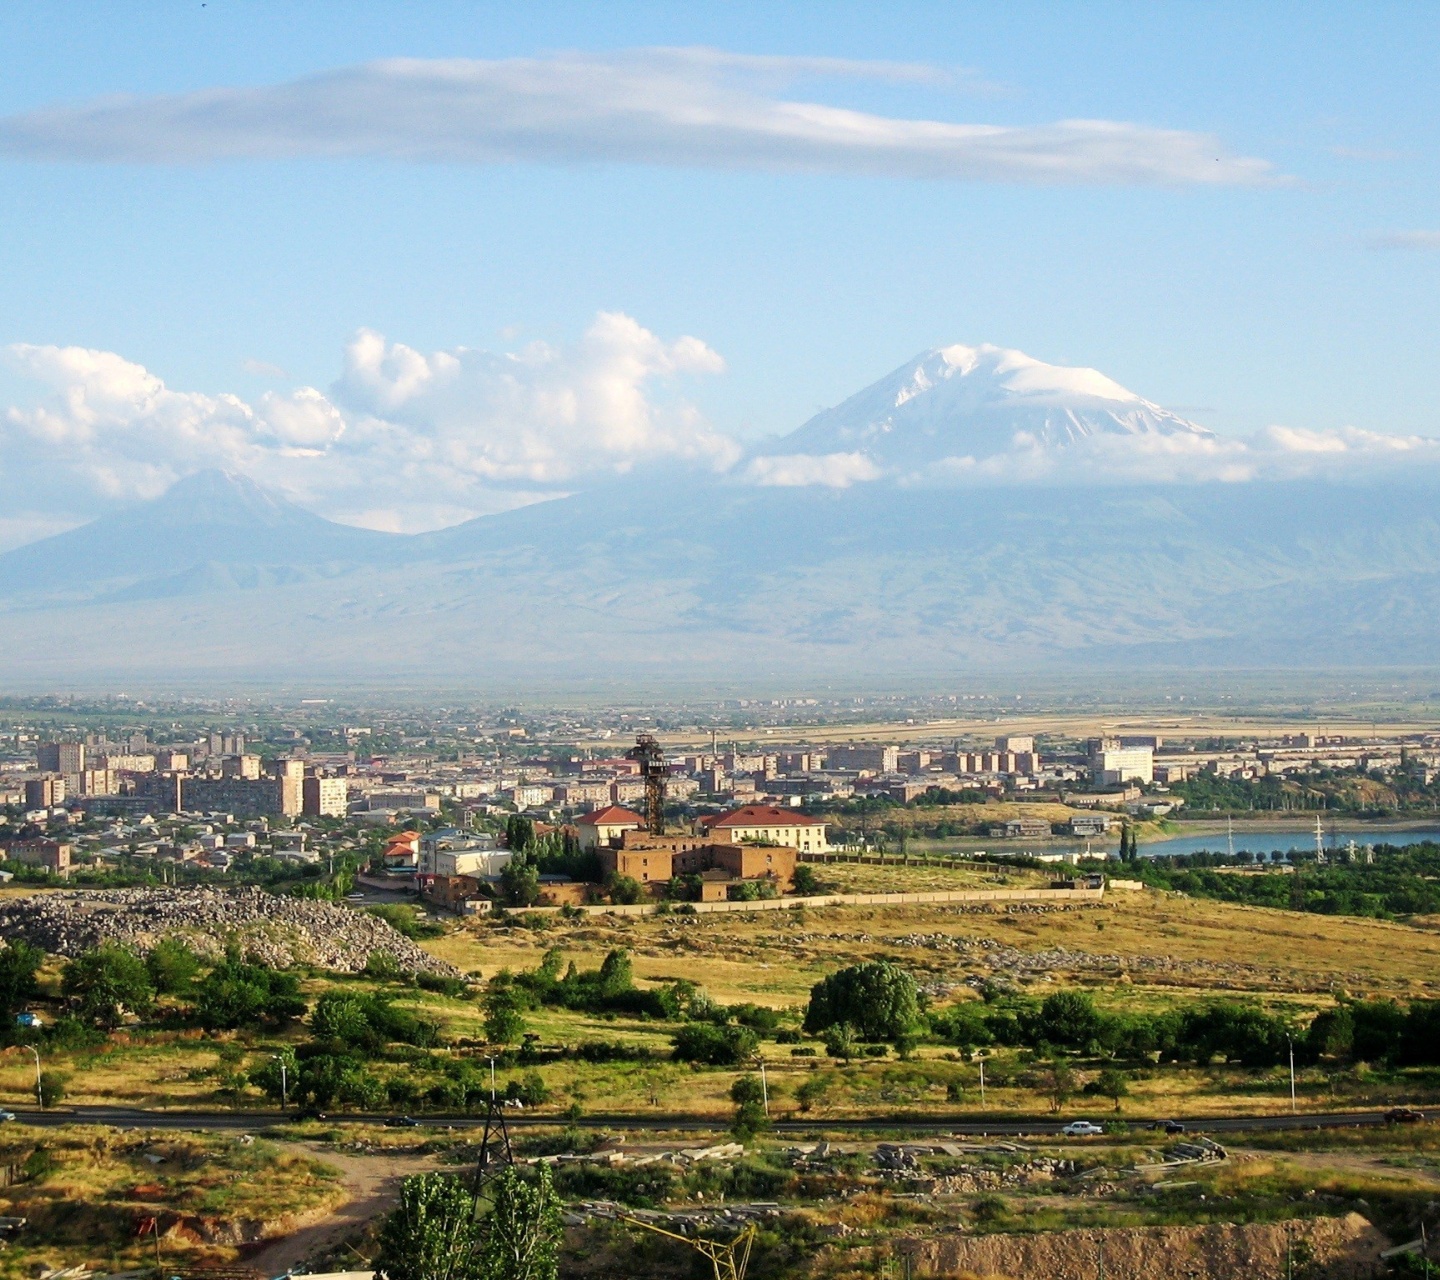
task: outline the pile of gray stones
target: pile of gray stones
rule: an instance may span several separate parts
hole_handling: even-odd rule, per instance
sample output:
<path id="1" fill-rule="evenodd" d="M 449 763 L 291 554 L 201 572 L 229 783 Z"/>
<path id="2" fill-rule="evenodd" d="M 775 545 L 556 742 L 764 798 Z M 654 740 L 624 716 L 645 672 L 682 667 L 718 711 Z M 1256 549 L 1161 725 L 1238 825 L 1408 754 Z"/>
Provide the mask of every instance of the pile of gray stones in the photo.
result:
<path id="1" fill-rule="evenodd" d="M 11 898 L 0 904 L 0 939 L 20 938 L 51 953 L 70 958 L 110 941 L 147 953 L 164 937 L 180 937 L 202 957 L 220 958 L 233 941 L 247 958 L 273 967 L 312 966 L 336 972 L 361 972 L 374 952 L 385 954 L 404 972 L 460 976 L 457 969 L 431 955 L 375 915 L 337 904 L 272 894 L 252 885 L 224 888 L 78 890 Z"/>

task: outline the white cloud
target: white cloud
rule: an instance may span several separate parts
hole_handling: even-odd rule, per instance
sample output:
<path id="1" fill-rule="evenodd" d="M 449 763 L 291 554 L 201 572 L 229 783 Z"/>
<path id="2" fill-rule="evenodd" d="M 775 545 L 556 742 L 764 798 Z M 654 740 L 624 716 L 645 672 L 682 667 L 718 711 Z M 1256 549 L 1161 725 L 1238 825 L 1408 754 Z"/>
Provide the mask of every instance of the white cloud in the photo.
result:
<path id="1" fill-rule="evenodd" d="M 1268 161 L 1229 155 L 1212 135 L 1108 120 L 1068 120 L 1032 125 L 990 125 L 883 116 L 818 102 L 777 97 L 775 85 L 800 77 L 936 78 L 935 69 L 902 64 L 814 58 L 754 57 L 707 49 L 642 49 L 605 54 L 572 53 L 509 60 L 389 59 L 274 86 L 212 89 L 152 98 L 122 97 L 40 110 L 0 120 L 0 154 L 40 160 L 159 163 L 300 157 L 382 157 L 409 162 L 610 162 L 692 167 L 821 171 L 898 177 L 1008 182 L 1190 185 L 1253 184 L 1276 180 Z"/>
<path id="2" fill-rule="evenodd" d="M 244 372 L 253 376 L 274 380 L 288 380 L 291 376 L 288 371 L 278 365 L 253 358 L 247 358 L 241 362 L 241 367 Z"/>
<path id="3" fill-rule="evenodd" d="M 460 348 L 427 355 L 363 329 L 347 344 L 342 375 L 328 393 L 309 387 L 267 392 L 254 401 L 171 389 L 156 374 L 112 352 L 19 344 L 4 349 L 6 363 L 48 390 L 38 401 L 0 414 L 0 476 L 11 498 L 0 541 L 93 516 L 110 505 L 157 496 L 183 475 L 211 466 L 237 471 L 288 491 L 315 510 L 346 522 L 406 531 L 437 527 L 556 494 L 576 482 L 627 471 L 643 460 L 670 459 L 722 470 L 738 459 L 738 445 L 712 429 L 671 384 L 679 376 L 722 372 L 722 358 L 697 338 L 664 341 L 622 313 L 602 313 L 571 348 L 535 344 L 514 355 Z"/>
<path id="4" fill-rule="evenodd" d="M 883 473 L 880 467 L 864 453 L 852 452 L 820 455 L 797 454 L 785 455 L 764 455 L 753 458 L 745 470 L 745 477 L 759 486 L 795 487 L 818 486 L 837 488 L 847 488 L 854 484 L 878 480 Z"/>
<path id="5" fill-rule="evenodd" d="M 1440 480 L 1440 438 L 1400 436 L 1350 427 L 1330 431 L 1272 425 L 1248 439 L 1211 435 L 1142 435 L 1098 434 L 1062 444 L 1045 444 L 1021 431 L 995 453 L 945 456 L 915 468 L 885 467 L 865 451 L 820 455 L 765 455 L 752 459 L 740 475 L 758 485 L 837 487 L 880 480 L 914 488 L 1024 485 L 1073 485 L 1237 483 L 1259 480 L 1358 480 L 1379 478 L 1401 472 L 1413 477 L 1419 468 L 1435 468 Z"/>
<path id="6" fill-rule="evenodd" d="M 1409 230 L 1379 233 L 1370 237 L 1367 242 L 1370 248 L 1384 250 L 1419 251 L 1430 251 L 1440 249 L 1440 230 Z"/>
<path id="7" fill-rule="evenodd" d="M 463 349 L 426 355 L 363 330 L 347 346 L 344 373 L 333 392 L 353 416 L 355 446 L 370 454 L 390 454 L 396 466 L 435 466 L 477 482 L 565 483 L 594 468 L 625 472 L 641 458 L 675 458 L 723 468 L 733 464 L 740 452 L 734 442 L 710 429 L 688 402 L 657 397 L 653 383 L 674 374 L 721 373 L 724 361 L 700 340 L 686 336 L 668 344 L 622 313 L 600 313 L 575 348 L 566 351 L 536 342 L 515 355 Z"/>

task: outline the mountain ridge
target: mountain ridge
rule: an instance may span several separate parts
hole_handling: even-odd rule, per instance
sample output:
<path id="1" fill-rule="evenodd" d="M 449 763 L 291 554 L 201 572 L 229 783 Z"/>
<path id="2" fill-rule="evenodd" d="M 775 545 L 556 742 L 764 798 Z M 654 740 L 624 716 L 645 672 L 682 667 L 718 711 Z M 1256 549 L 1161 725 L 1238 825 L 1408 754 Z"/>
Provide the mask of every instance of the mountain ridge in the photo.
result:
<path id="1" fill-rule="evenodd" d="M 880 480 L 843 486 L 746 484 L 743 468 L 724 476 L 646 470 L 597 488 L 418 535 L 387 534 L 333 523 L 242 477 L 212 471 L 187 477 L 160 498 L 0 556 L 0 675 L 11 682 L 108 679 L 551 680 L 586 678 L 670 679 L 763 672 L 795 680 L 1111 666 L 1440 663 L 1440 516 L 1423 470 L 1395 482 L 1288 480 L 911 485 L 906 478 L 966 444 L 1003 452 L 1043 427 L 1057 455 L 1095 441 L 1173 437 L 1208 442 L 1211 434 L 1094 372 L 1052 366 L 1001 348 L 946 348 L 930 351 L 792 433 L 779 447 L 872 450 Z"/>

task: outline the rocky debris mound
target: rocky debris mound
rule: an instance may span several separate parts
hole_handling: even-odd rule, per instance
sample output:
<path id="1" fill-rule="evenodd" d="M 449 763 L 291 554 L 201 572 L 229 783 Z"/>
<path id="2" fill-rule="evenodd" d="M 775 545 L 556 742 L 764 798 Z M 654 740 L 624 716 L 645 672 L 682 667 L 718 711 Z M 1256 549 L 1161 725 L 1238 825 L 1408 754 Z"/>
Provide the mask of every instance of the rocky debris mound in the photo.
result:
<path id="1" fill-rule="evenodd" d="M 461 976 L 454 967 L 432 956 L 378 917 L 337 904 L 272 894 L 252 885 L 227 888 L 127 889 L 64 892 L 11 899 L 0 904 L 0 938 L 20 938 L 51 953 L 71 958 L 106 942 L 119 942 L 144 953 L 166 937 L 180 937 L 201 955 L 218 959 L 233 940 L 247 956 L 275 968 L 309 965 L 338 972 L 360 972 L 373 952 L 388 955 L 402 971 Z"/>
<path id="2" fill-rule="evenodd" d="M 1093 1280 L 1101 1257 L 1106 1280 L 1150 1280 L 1159 1275 L 1211 1280 L 1285 1275 L 1288 1251 L 1303 1242 L 1311 1255 L 1306 1274 L 1333 1280 L 1368 1280 L 1379 1272 L 1378 1254 L 1388 1243 L 1379 1231 L 1357 1213 L 1335 1218 L 1318 1218 L 1269 1223 L 1071 1230 L 1023 1235 L 962 1235 L 953 1231 L 904 1243 L 916 1275 L 949 1275 L 958 1272 L 984 1275 L 1043 1276 L 1050 1280 Z"/>

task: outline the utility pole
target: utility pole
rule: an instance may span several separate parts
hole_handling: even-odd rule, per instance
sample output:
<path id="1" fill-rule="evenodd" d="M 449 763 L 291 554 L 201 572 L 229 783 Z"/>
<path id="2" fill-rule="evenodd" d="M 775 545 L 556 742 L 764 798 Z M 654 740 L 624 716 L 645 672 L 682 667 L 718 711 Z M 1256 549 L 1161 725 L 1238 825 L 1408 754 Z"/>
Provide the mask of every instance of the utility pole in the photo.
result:
<path id="1" fill-rule="evenodd" d="M 1297 1112 L 1295 1065 L 1293 1039 L 1287 1034 L 1287 1043 L 1289 1047 L 1290 1092 L 1293 1115 Z"/>
<path id="2" fill-rule="evenodd" d="M 288 1085 L 286 1061 L 282 1055 L 272 1054 L 271 1057 L 279 1063 L 281 1076 L 282 1096 L 281 1102 L 282 1112 L 286 1110 L 288 1099 Z"/>
<path id="3" fill-rule="evenodd" d="M 979 1059 L 979 1084 L 982 1106 L 982 1110 L 985 1106 L 985 1081 L 984 1068 L 985 1060 L 983 1054 Z"/>
<path id="4" fill-rule="evenodd" d="M 765 1062 L 763 1056 L 756 1055 L 760 1071 L 762 1083 L 762 1098 L 765 1116 L 769 1119 L 768 1098 L 768 1085 L 766 1075 Z"/>

